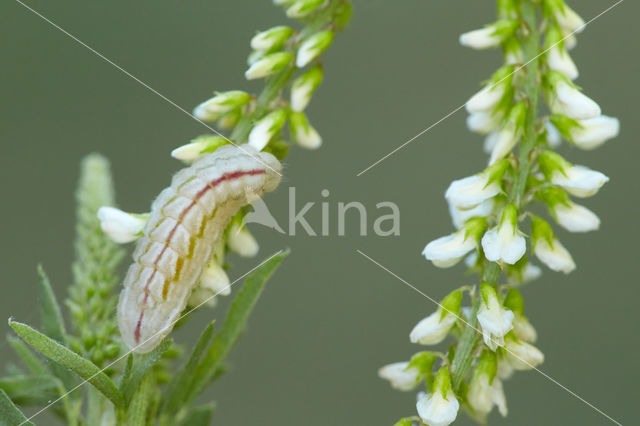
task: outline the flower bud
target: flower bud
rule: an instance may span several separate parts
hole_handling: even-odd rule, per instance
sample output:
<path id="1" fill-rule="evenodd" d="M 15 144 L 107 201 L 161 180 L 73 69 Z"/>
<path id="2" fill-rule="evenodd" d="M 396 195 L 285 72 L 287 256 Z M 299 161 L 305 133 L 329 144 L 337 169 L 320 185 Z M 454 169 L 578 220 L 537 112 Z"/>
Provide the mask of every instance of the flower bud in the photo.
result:
<path id="1" fill-rule="evenodd" d="M 443 341 L 446 337 L 453 326 L 460 312 L 460 306 L 462 298 L 462 290 L 456 290 L 448 295 L 441 303 L 439 308 L 433 313 L 420 321 L 412 330 L 410 334 L 410 339 L 412 343 L 417 343 L 425 345 L 434 345 Z"/>
<path id="2" fill-rule="evenodd" d="M 301 112 L 291 112 L 290 117 L 290 127 L 293 140 L 299 145 L 308 149 L 318 149 L 323 141 L 318 133 L 310 124 L 305 114 Z"/>
<path id="3" fill-rule="evenodd" d="M 475 249 L 481 236 L 486 228 L 486 218 L 472 218 L 467 221 L 461 229 L 454 233 L 447 236 L 441 237 L 428 243 L 422 253 L 426 259 L 432 261 L 435 266 L 443 268 L 450 267 L 458 263 L 466 254 Z"/>
<path id="4" fill-rule="evenodd" d="M 287 17 L 292 18 L 303 18 L 311 14 L 323 4 L 325 0 L 296 0 L 290 3 L 292 4 L 290 5 L 286 12 Z"/>
<path id="5" fill-rule="evenodd" d="M 551 26 L 547 31 L 545 41 L 547 65 L 550 69 L 561 73 L 571 80 L 575 80 L 579 75 L 578 69 L 565 48 L 562 34 L 555 26 Z"/>
<path id="6" fill-rule="evenodd" d="M 482 330 L 483 338 L 486 345 L 494 352 L 498 346 L 504 346 L 504 337 L 513 327 L 512 323 L 514 316 L 513 311 L 504 309 L 498 297 L 495 289 L 489 283 L 482 283 L 480 291 L 481 303 L 478 311 L 477 318 Z"/>
<path id="7" fill-rule="evenodd" d="M 501 380 L 496 376 L 497 368 L 497 361 L 496 354 L 490 351 L 484 350 L 479 358 L 477 363 L 474 369 L 467 393 L 467 400 L 474 412 L 485 418 L 490 412 L 495 404 L 498 408 L 503 417 L 507 415 L 506 399 L 504 393 Z"/>
<path id="8" fill-rule="evenodd" d="M 248 143 L 259 151 L 263 149 L 277 132 L 279 132 L 284 125 L 287 118 L 287 114 L 285 110 L 279 109 L 268 114 L 257 122 L 255 124 L 248 137 Z"/>
<path id="9" fill-rule="evenodd" d="M 256 255 L 259 249 L 259 246 L 256 240 L 246 228 L 246 227 L 234 221 L 229 228 L 227 243 L 230 249 L 241 256 L 246 257 L 252 257 Z"/>
<path id="10" fill-rule="evenodd" d="M 513 106 L 509 114 L 507 122 L 501 130 L 495 134 L 495 141 L 489 142 L 492 144 L 491 153 L 489 164 L 493 164 L 510 153 L 520 138 L 523 131 L 527 108 L 524 102 L 519 102 Z"/>
<path id="11" fill-rule="evenodd" d="M 562 189 L 555 187 L 546 187 L 540 191 L 540 196 L 547 205 L 552 215 L 560 225 L 571 232 L 587 232 L 599 229 L 600 222 L 599 218 L 590 210 L 585 207 L 572 202 L 567 195 Z"/>
<path id="12" fill-rule="evenodd" d="M 519 290 L 513 288 L 508 291 L 504 301 L 504 306 L 514 312 L 513 329 L 514 333 L 518 339 L 527 342 L 535 342 L 537 338 L 537 333 L 524 314 L 524 302 L 521 294 Z"/>
<path id="13" fill-rule="evenodd" d="M 544 361 L 544 355 L 538 348 L 528 343 L 519 341 L 516 337 L 510 334 L 505 341 L 504 349 L 506 354 L 505 358 L 512 368 L 516 370 L 527 370 L 535 368 Z"/>
<path id="14" fill-rule="evenodd" d="M 380 378 L 388 380 L 393 388 L 402 391 L 411 391 L 419 384 L 420 372 L 418 369 L 409 366 L 409 362 L 397 362 L 385 366 L 379 369 L 378 374 Z"/>
<path id="15" fill-rule="evenodd" d="M 249 80 L 267 77 L 274 74 L 287 66 L 293 59 L 293 55 L 288 52 L 278 52 L 274 53 L 268 54 L 254 62 L 245 73 L 245 77 Z"/>
<path id="16" fill-rule="evenodd" d="M 584 29 L 585 23 L 583 19 L 562 0 L 545 0 L 546 5 L 550 10 L 557 24 L 565 34 L 572 33 L 580 33 Z"/>
<path id="17" fill-rule="evenodd" d="M 148 219 L 149 214 L 136 214 L 128 213 L 113 207 L 103 206 L 98 209 L 97 216 L 99 220 L 102 231 L 113 241 L 117 243 L 126 243 L 134 241 L 142 236 L 142 231 Z"/>
<path id="18" fill-rule="evenodd" d="M 484 88 L 470 98 L 465 105 L 466 109 L 470 113 L 486 111 L 494 109 L 511 89 L 512 78 L 514 66 L 503 66 L 495 72 Z"/>
<path id="19" fill-rule="evenodd" d="M 481 134 L 487 134 L 498 128 L 501 123 L 503 116 L 503 111 L 483 111 L 481 112 L 476 112 L 472 113 L 467 117 L 466 124 L 470 131 Z"/>
<path id="20" fill-rule="evenodd" d="M 307 38 L 301 43 L 297 53 L 296 62 L 297 67 L 302 68 L 314 60 L 329 47 L 334 37 L 334 32 L 331 30 L 324 30 L 316 33 Z"/>
<path id="21" fill-rule="evenodd" d="M 505 40 L 512 36 L 517 26 L 517 21 L 506 19 L 504 19 L 489 25 L 483 28 L 465 33 L 460 36 L 459 41 L 461 45 L 478 50 L 486 49 L 498 46 Z"/>
<path id="22" fill-rule="evenodd" d="M 445 426 L 455 422 L 459 408 L 459 403 L 452 388 L 450 374 L 446 366 L 442 366 L 438 372 L 435 379 L 432 393 L 420 397 L 417 403 L 417 410 L 422 421 L 432 426 Z"/>
<path id="23" fill-rule="evenodd" d="M 509 165 L 508 159 L 497 162 L 480 173 L 469 177 L 453 181 L 449 186 L 445 194 L 445 197 L 450 205 L 463 209 L 469 209 L 477 206 L 487 200 L 491 199 L 502 191 L 501 180 Z"/>
<path id="24" fill-rule="evenodd" d="M 229 112 L 246 104 L 252 100 L 251 95 L 245 92 L 237 90 L 220 92 L 210 99 L 197 106 L 194 110 L 194 116 L 200 120 L 205 121 L 212 121 Z"/>
<path id="25" fill-rule="evenodd" d="M 194 139 L 189 143 L 181 146 L 175 149 L 170 153 L 172 157 L 181 161 L 188 163 L 195 161 L 201 154 L 215 151 L 218 148 L 229 143 L 229 141 L 223 137 L 211 135 L 203 135 Z"/>
<path id="26" fill-rule="evenodd" d="M 575 264 L 570 254 L 562 244 L 556 238 L 549 224 L 535 215 L 532 219 L 531 228 L 534 254 L 546 265 L 553 270 L 568 273 L 575 269 Z"/>
<path id="27" fill-rule="evenodd" d="M 549 106 L 552 112 L 556 114 L 563 114 L 571 118 L 578 120 L 593 118 L 601 114 L 601 109 L 597 103 L 582 93 L 562 74 L 556 71 L 549 71 L 545 77 L 545 82 L 547 86 L 547 96 L 549 100 Z"/>
<path id="28" fill-rule="evenodd" d="M 293 29 L 286 26 L 277 26 L 267 30 L 257 33 L 251 40 L 250 44 L 252 49 L 259 51 L 267 51 L 281 48 L 293 33 Z"/>
<path id="29" fill-rule="evenodd" d="M 314 92 L 323 80 L 323 71 L 321 66 L 314 66 L 293 81 L 291 89 L 290 101 L 292 110 L 298 112 L 302 112 L 307 107 Z"/>

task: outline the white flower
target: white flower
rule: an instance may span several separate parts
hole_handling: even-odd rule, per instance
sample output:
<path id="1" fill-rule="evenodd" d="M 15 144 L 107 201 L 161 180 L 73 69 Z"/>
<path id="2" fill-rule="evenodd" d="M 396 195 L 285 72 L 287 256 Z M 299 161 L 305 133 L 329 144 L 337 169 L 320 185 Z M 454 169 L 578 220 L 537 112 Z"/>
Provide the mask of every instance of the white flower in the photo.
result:
<path id="1" fill-rule="evenodd" d="M 292 4 L 286 11 L 287 17 L 292 18 L 301 18 L 305 17 L 309 15 L 316 10 L 319 6 L 323 4 L 324 0 L 297 0 L 293 1 L 283 2 L 285 4 Z"/>
<path id="2" fill-rule="evenodd" d="M 423 422 L 430 426 L 445 426 L 455 422 L 459 408 L 459 403 L 451 387 L 450 376 L 447 367 L 441 367 L 436 376 L 433 387 L 433 393 L 421 396 L 416 405 L 418 413 Z"/>
<path id="3" fill-rule="evenodd" d="M 535 342 L 537 339 L 537 333 L 535 329 L 524 315 L 517 313 L 515 316 L 513 322 L 513 329 L 515 334 L 518 339 L 527 342 Z"/>
<path id="4" fill-rule="evenodd" d="M 210 121 L 216 119 L 222 115 L 250 102 L 251 96 L 245 92 L 237 90 L 221 92 L 215 96 L 197 106 L 194 110 L 194 114 L 199 120 Z"/>
<path id="5" fill-rule="evenodd" d="M 117 243 L 126 243 L 134 241 L 142 236 L 142 231 L 148 219 L 148 214 L 131 214 L 113 207 L 103 206 L 98 209 L 97 216 L 100 222 L 102 231 L 113 241 Z"/>
<path id="6" fill-rule="evenodd" d="M 555 86 L 554 92 L 551 96 L 550 108 L 554 113 L 567 115 L 569 117 L 578 120 L 582 120 L 596 117 L 601 114 L 601 109 L 597 103 L 564 81 L 558 81 Z"/>
<path id="7" fill-rule="evenodd" d="M 274 135 L 282 128 L 286 120 L 287 116 L 286 111 L 279 109 L 270 113 L 256 123 L 248 136 L 248 143 L 259 151 L 263 149 Z"/>
<path id="8" fill-rule="evenodd" d="M 566 191 L 575 196 L 582 198 L 589 197 L 597 193 L 600 188 L 610 179 L 607 176 L 600 172 L 592 170 L 584 166 L 576 165 L 564 167 L 564 173 L 558 170 L 554 171 L 551 181 L 555 185 L 563 187 Z"/>
<path id="9" fill-rule="evenodd" d="M 229 295 L 231 292 L 230 281 L 224 269 L 219 265 L 217 261 L 211 260 L 204 269 L 200 277 L 200 286 L 205 289 L 209 290 L 214 295 Z"/>
<path id="10" fill-rule="evenodd" d="M 594 118 L 578 121 L 581 127 L 571 127 L 570 134 L 572 141 L 580 148 L 590 150 L 598 147 L 611 138 L 618 136 L 620 127 L 619 120 L 616 118 L 601 115 Z"/>
<path id="11" fill-rule="evenodd" d="M 579 72 L 574 62 L 565 49 L 557 45 L 550 49 L 547 54 L 547 63 L 550 69 L 560 72 L 572 81 L 579 77 Z"/>
<path id="12" fill-rule="evenodd" d="M 438 309 L 433 313 L 420 321 L 412 330 L 410 334 L 410 339 L 412 343 L 417 343 L 425 345 L 434 345 L 440 343 L 445 339 L 456 320 L 456 316 L 446 312 L 443 318 L 442 309 Z"/>
<path id="13" fill-rule="evenodd" d="M 470 98 L 466 104 L 466 108 L 469 113 L 488 111 L 494 109 L 505 93 L 505 84 L 489 84 Z"/>
<path id="14" fill-rule="evenodd" d="M 333 40 L 334 36 L 334 32 L 330 30 L 326 30 L 313 34 L 302 42 L 298 50 L 296 60 L 296 67 L 302 68 L 318 57 L 323 52 L 327 49 Z"/>
<path id="15" fill-rule="evenodd" d="M 276 52 L 264 56 L 252 63 L 249 68 L 245 73 L 245 77 L 249 80 L 267 77 L 279 71 L 289 64 L 293 60 L 293 55 L 288 52 Z"/>
<path id="16" fill-rule="evenodd" d="M 562 4 L 554 8 L 554 16 L 558 24 L 565 33 L 578 33 L 582 32 L 585 26 L 584 20 L 572 9 L 563 2 Z"/>
<path id="17" fill-rule="evenodd" d="M 482 246 L 484 250 L 485 256 L 488 260 L 496 262 L 504 262 L 510 264 L 516 263 L 524 254 L 526 250 L 526 240 L 520 233 L 517 227 L 517 210 L 513 204 L 509 204 L 504 210 L 499 225 L 485 233 L 482 239 Z"/>
<path id="18" fill-rule="evenodd" d="M 315 66 L 310 69 L 299 77 L 294 80 L 292 84 L 290 96 L 291 109 L 297 112 L 301 112 L 306 108 L 309 103 L 313 93 L 320 84 L 323 78 L 323 72 L 321 66 Z"/>
<path id="19" fill-rule="evenodd" d="M 510 338 L 506 340 L 504 350 L 505 348 L 506 356 L 505 358 L 512 368 L 516 370 L 526 370 L 534 368 L 541 364 L 544 360 L 544 356 L 542 352 L 534 346 L 528 343 L 519 341 L 516 339 Z"/>
<path id="20" fill-rule="evenodd" d="M 563 272 L 566 274 L 572 272 L 576 266 L 570 254 L 564 246 L 556 239 L 554 239 L 551 246 L 546 239 L 541 238 L 534 241 L 534 252 L 538 259 L 551 269 L 558 272 Z"/>
<path id="21" fill-rule="evenodd" d="M 219 147 L 228 143 L 228 142 L 225 138 L 218 136 L 211 136 L 207 135 L 196 138 L 189 143 L 181 146 L 175 149 L 170 153 L 172 157 L 187 163 L 190 163 L 196 160 L 204 151 L 208 152 L 212 152 Z"/>
<path id="22" fill-rule="evenodd" d="M 501 381 L 498 377 L 494 377 L 490 385 L 490 378 L 488 374 L 480 374 L 471 381 L 467 394 L 467 399 L 474 411 L 483 415 L 487 415 L 492 409 L 495 404 L 501 414 L 504 418 L 507 414 L 506 399 Z"/>
<path id="23" fill-rule="evenodd" d="M 495 205 L 494 199 L 490 198 L 473 207 L 467 208 L 460 208 L 451 203 L 448 203 L 449 209 L 453 224 L 456 229 L 460 229 L 468 219 L 475 217 L 487 217 L 492 213 Z"/>
<path id="24" fill-rule="evenodd" d="M 488 134 L 499 126 L 503 115 L 497 112 L 488 111 L 490 112 L 483 111 L 479 112 L 474 112 L 468 116 L 466 122 L 468 127 L 470 131 L 481 134 Z"/>
<path id="25" fill-rule="evenodd" d="M 499 45 L 502 41 L 503 37 L 495 34 L 495 29 L 490 26 L 484 28 L 471 31 L 460 35 L 459 40 L 461 45 L 475 49 L 488 49 Z"/>
<path id="26" fill-rule="evenodd" d="M 235 222 L 230 226 L 227 243 L 230 249 L 241 256 L 246 257 L 252 257 L 256 255 L 259 249 L 259 246 L 256 240 L 246 228 Z"/>
<path id="27" fill-rule="evenodd" d="M 476 248 L 479 235 L 484 229 L 484 219 L 471 219 L 465 223 L 464 227 L 452 234 L 434 240 L 427 244 L 422 253 L 426 259 L 432 261 L 435 266 L 443 268 L 450 267 L 457 263 L 468 253 Z"/>
<path id="28" fill-rule="evenodd" d="M 562 137 L 560 133 L 556 127 L 548 120 L 545 124 L 546 134 L 546 138 L 548 143 L 550 147 L 554 148 L 559 147 L 562 141 Z"/>
<path id="29" fill-rule="evenodd" d="M 320 147 L 322 143 L 322 138 L 313 126 L 309 122 L 305 114 L 301 112 L 292 111 L 290 115 L 290 127 L 293 140 L 302 147 L 309 149 L 316 149 Z"/>
<path id="30" fill-rule="evenodd" d="M 477 315 L 478 321 L 481 327 L 485 344 L 494 352 L 498 346 L 504 345 L 504 337 L 513 327 L 512 323 L 514 316 L 513 311 L 504 309 L 498 298 L 495 290 L 491 285 L 483 284 L 481 288 L 481 293 L 482 301 Z"/>
<path id="31" fill-rule="evenodd" d="M 491 153 L 489 163 L 490 166 L 510 153 L 516 144 L 520 137 L 520 132 L 513 126 L 508 124 L 499 131 L 490 134 L 485 142 L 485 150 L 490 146 Z"/>
<path id="32" fill-rule="evenodd" d="M 556 219 L 559 224 L 570 232 L 586 232 L 596 230 L 599 228 L 600 220 L 597 215 L 585 207 L 572 202 L 573 201 L 567 201 L 568 205 L 562 203 L 558 203 L 552 208 Z"/>
<path id="33" fill-rule="evenodd" d="M 460 209 L 471 209 L 488 200 L 494 197 L 501 192 L 501 180 L 503 175 L 509 164 L 507 160 L 495 164 L 478 174 L 454 181 L 450 184 L 445 193 L 445 197 L 449 204 Z"/>
<path id="34" fill-rule="evenodd" d="M 378 374 L 380 378 L 388 380 L 393 388 L 403 391 L 409 391 L 414 389 L 418 385 L 420 372 L 415 368 L 408 368 L 410 362 L 397 362 L 385 366 L 379 369 Z"/>

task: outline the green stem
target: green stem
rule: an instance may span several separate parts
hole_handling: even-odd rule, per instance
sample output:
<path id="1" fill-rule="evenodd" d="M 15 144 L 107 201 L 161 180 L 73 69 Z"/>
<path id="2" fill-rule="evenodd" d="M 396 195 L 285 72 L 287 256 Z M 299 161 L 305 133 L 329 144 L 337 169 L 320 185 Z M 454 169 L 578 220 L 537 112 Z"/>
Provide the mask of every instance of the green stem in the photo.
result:
<path id="1" fill-rule="evenodd" d="M 523 92 L 529 104 L 524 132 L 518 155 L 518 169 L 515 175 L 514 183 L 508 196 L 509 202 L 514 202 L 519 209 L 521 206 L 521 201 L 525 191 L 527 179 L 531 169 L 530 155 L 535 146 L 537 138 L 536 125 L 537 120 L 539 91 L 538 82 L 539 62 L 537 56 L 539 51 L 540 35 L 537 25 L 537 7 L 533 2 L 526 0 L 522 4 L 522 18 L 526 27 L 526 33 L 523 39 L 524 54 L 527 59 L 526 76 L 523 85 Z M 473 303 L 470 318 L 461 336 L 452 364 L 452 384 L 455 392 L 457 392 L 469 369 L 473 360 L 472 353 L 478 339 L 476 315 L 480 305 L 481 297 L 477 295 Z M 494 262 L 486 262 L 483 278 L 484 281 L 496 287 L 501 271 L 500 265 Z"/>

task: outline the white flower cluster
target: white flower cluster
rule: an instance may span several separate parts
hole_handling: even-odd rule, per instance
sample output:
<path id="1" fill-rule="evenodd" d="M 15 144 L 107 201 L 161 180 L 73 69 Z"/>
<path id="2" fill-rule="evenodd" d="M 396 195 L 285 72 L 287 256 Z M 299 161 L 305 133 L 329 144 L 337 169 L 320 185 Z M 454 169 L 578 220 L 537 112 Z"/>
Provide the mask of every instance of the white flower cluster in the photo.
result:
<path id="1" fill-rule="evenodd" d="M 523 298 L 515 286 L 541 276 L 541 268 L 529 262 L 528 252 L 553 271 L 568 273 L 576 268 L 572 257 L 553 232 L 551 223 L 527 209 L 532 202 L 544 205 L 557 224 L 569 232 L 585 232 L 598 229 L 600 221 L 596 214 L 570 199 L 592 197 L 609 179 L 604 174 L 569 162 L 553 150 L 564 140 L 582 149 L 594 149 L 619 133 L 619 120 L 602 115 L 599 105 L 581 92 L 572 81 L 580 75 L 568 52 L 576 43 L 575 34 L 584 29 L 584 21 L 562 0 L 544 0 L 534 3 L 511 0 L 498 0 L 499 20 L 485 28 L 462 34 L 459 43 L 477 50 L 500 46 L 504 50 L 505 63 L 466 104 L 468 129 L 485 136 L 484 149 L 489 156 L 488 167 L 481 172 L 452 182 L 445 193 L 455 232 L 428 242 L 422 254 L 438 268 L 452 267 L 462 260 L 483 279 L 479 287 L 463 287 L 446 296 L 437 311 L 420 321 L 409 334 L 413 343 L 435 345 L 452 336 L 460 340 L 442 359 L 442 364 L 434 382 L 432 364 L 425 366 L 413 361 L 393 364 L 380 370 L 380 375 L 400 390 L 413 390 L 424 379 L 428 393 L 420 397 L 417 407 L 420 421 L 428 425 L 446 425 L 454 422 L 459 406 L 465 407 L 472 417 L 483 422 L 494 406 L 505 417 L 507 411 L 502 382 L 516 370 L 532 369 L 544 361 L 543 353 L 531 344 L 537 339 L 536 331 L 525 316 Z M 467 356 L 472 358 L 470 371 L 460 374 L 456 360 L 466 334 L 481 341 Z M 538 97 L 545 99 L 549 115 L 538 115 Z M 505 272 L 508 285 L 498 286 L 499 272 Z M 468 291 L 471 306 L 460 307 L 463 295 Z"/>
<path id="2" fill-rule="evenodd" d="M 282 132 L 288 120 L 290 138 L 301 147 L 313 149 L 318 148 L 322 142 L 320 135 L 311 125 L 304 111 L 323 78 L 323 69 L 318 58 L 332 43 L 335 31 L 344 27 L 350 18 L 351 6 L 347 0 L 274 0 L 275 4 L 285 7 L 287 17 L 303 20 L 305 25 L 299 32 L 288 26 L 278 26 L 259 32 L 250 39 L 252 51 L 248 57 L 248 68 L 244 75 L 249 80 L 267 78 L 267 86 L 259 97 L 255 97 L 245 91 L 235 90 L 216 92 L 214 96 L 195 107 L 192 115 L 203 122 L 215 122 L 221 130 L 234 129 L 229 139 L 221 135 L 202 135 L 170 152 L 173 157 L 190 165 L 202 156 L 230 143 L 238 144 L 247 143 L 260 151 L 268 151 L 281 160 L 286 154 L 290 145 L 283 140 Z M 258 253 L 258 243 L 242 223 L 247 211 L 242 210 L 232 220 L 211 260 L 204 269 L 198 287 L 193 291 L 189 304 L 194 306 L 209 298 L 211 305 L 216 301 L 210 294 L 229 295 L 229 279 L 223 266 L 226 252 L 231 251 L 245 257 L 254 256 Z M 99 210 L 98 215 L 103 231 L 116 243 L 127 243 L 139 240 L 149 215 L 128 213 L 106 205 Z M 289 87 L 289 100 L 283 99 L 280 92 Z"/>

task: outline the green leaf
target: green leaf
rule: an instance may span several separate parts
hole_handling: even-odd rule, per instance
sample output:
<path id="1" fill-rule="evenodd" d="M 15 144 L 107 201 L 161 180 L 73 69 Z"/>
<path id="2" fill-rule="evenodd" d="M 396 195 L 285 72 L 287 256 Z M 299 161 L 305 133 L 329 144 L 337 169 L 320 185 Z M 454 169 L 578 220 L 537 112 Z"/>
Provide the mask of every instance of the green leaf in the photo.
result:
<path id="1" fill-rule="evenodd" d="M 133 395 L 127 409 L 127 426 L 145 426 L 147 422 L 147 412 L 149 408 L 150 398 L 152 390 L 152 383 L 151 376 L 147 375 L 142 381 Z"/>
<path id="2" fill-rule="evenodd" d="M 32 425 L 33 426 L 34 424 L 28 420 L 25 416 L 14 404 L 8 396 L 3 390 L 0 390 L 0 426 Z"/>
<path id="3" fill-rule="evenodd" d="M 135 391 L 149 370 L 158 362 L 173 343 L 172 339 L 165 339 L 161 344 L 156 347 L 153 351 L 140 357 L 134 361 L 129 377 L 123 383 L 121 387 L 122 394 L 125 402 L 129 402 Z"/>
<path id="4" fill-rule="evenodd" d="M 212 418 L 215 407 L 215 403 L 211 403 L 195 407 L 189 412 L 185 418 L 180 424 L 182 426 L 209 426 Z"/>
<path id="5" fill-rule="evenodd" d="M 66 346 L 66 334 L 62 314 L 49 280 L 42 266 L 39 264 L 37 269 L 40 282 L 41 314 L 42 325 L 44 334 Z"/>
<path id="6" fill-rule="evenodd" d="M 62 314 L 49 280 L 42 266 L 38 264 L 37 272 L 39 277 L 40 287 L 40 305 L 42 326 L 44 334 L 61 344 L 66 346 L 68 344 Z M 70 389 L 74 387 L 75 383 L 73 376 L 66 369 L 55 363 L 50 363 L 50 368 L 53 372 L 61 381 L 66 389 Z"/>
<path id="7" fill-rule="evenodd" d="M 248 275 L 242 288 L 238 293 L 230 307 L 225 321 L 221 330 L 215 337 L 209 349 L 198 366 L 189 397 L 184 399 L 191 401 L 204 389 L 236 342 L 244 329 L 248 318 L 260 295 L 268 279 L 288 254 L 288 249 L 273 256 Z"/>
<path id="8" fill-rule="evenodd" d="M 180 406 L 184 401 L 184 395 L 188 395 L 189 391 L 194 380 L 197 368 L 201 360 L 202 356 L 209 346 L 213 337 L 214 327 L 214 320 L 204 330 L 198 340 L 188 360 L 172 380 L 169 384 L 165 393 L 167 397 L 164 404 L 163 411 L 169 415 L 173 415 L 179 411 Z"/>
<path id="9" fill-rule="evenodd" d="M 94 364 L 62 345 L 25 324 L 10 320 L 9 324 L 23 340 L 49 358 L 61 365 L 74 372 L 90 383 L 99 390 L 117 406 L 121 406 L 123 401 L 121 393 L 107 375 Z"/>
<path id="10" fill-rule="evenodd" d="M 119 385 L 118 387 L 121 389 L 125 382 L 128 381 L 130 376 L 133 364 L 133 361 L 134 357 L 132 353 L 129 353 L 125 367 L 122 374 L 120 378 Z"/>
<path id="11" fill-rule="evenodd" d="M 47 370 L 46 366 L 42 363 L 40 359 L 25 345 L 23 341 L 18 338 L 9 335 L 7 338 L 8 342 L 13 349 L 28 369 L 34 374 L 44 374 Z"/>
<path id="12" fill-rule="evenodd" d="M 0 378 L 0 389 L 4 391 L 13 401 L 19 404 L 43 404 L 57 396 L 59 382 L 56 377 L 46 374 L 39 375 L 17 375 Z"/>

